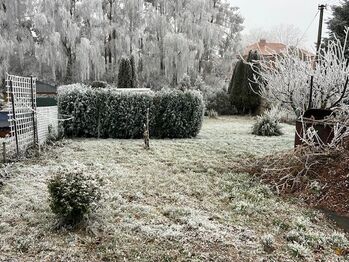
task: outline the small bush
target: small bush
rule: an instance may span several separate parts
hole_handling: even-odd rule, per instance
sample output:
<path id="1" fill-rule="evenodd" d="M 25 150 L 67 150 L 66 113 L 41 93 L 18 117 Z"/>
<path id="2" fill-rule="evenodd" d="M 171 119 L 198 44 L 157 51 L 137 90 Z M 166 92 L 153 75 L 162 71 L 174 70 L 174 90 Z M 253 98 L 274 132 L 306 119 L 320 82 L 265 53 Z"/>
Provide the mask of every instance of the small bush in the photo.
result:
<path id="1" fill-rule="evenodd" d="M 219 115 L 232 115 L 237 113 L 235 107 L 231 105 L 230 99 L 229 95 L 226 90 L 222 89 L 218 89 L 220 90 L 207 91 L 205 95 L 206 109 L 207 111 L 211 110 L 215 110 Z"/>
<path id="2" fill-rule="evenodd" d="M 261 236 L 261 243 L 265 252 L 271 253 L 272 252 L 275 250 L 275 240 L 273 236 L 274 235 L 268 234 Z"/>
<path id="3" fill-rule="evenodd" d="M 297 230 L 294 229 L 286 233 L 286 239 L 288 242 L 292 242 L 292 243 L 296 242 L 301 244 L 304 240 L 303 234 L 302 236 Z"/>
<path id="4" fill-rule="evenodd" d="M 212 118 L 217 119 L 218 118 L 218 114 L 217 111 L 216 111 L 212 109 L 210 110 L 208 110 L 207 114 L 209 118 Z"/>
<path id="5" fill-rule="evenodd" d="M 48 187 L 50 198 L 50 207 L 53 213 L 54 213 L 61 219 L 64 224 L 74 225 L 82 221 L 85 215 L 86 215 L 96 208 L 101 195 L 99 190 L 100 182 L 95 176 L 83 174 L 80 170 L 79 172 L 67 173 L 61 173 L 52 178 L 49 182 Z"/>
<path id="6" fill-rule="evenodd" d="M 275 117 L 267 112 L 267 113 L 261 116 L 258 116 L 257 119 L 256 123 L 253 125 L 252 130 L 252 134 L 260 136 L 279 136 L 283 134 L 281 130 L 281 126 L 280 126 L 278 118 Z"/>
<path id="7" fill-rule="evenodd" d="M 93 83 L 92 81 L 91 87 L 94 88 L 106 88 L 108 86 L 107 82 L 101 81 L 94 81 Z"/>
<path id="8" fill-rule="evenodd" d="M 334 232 L 327 240 L 328 244 L 335 249 L 348 249 L 349 247 L 349 242 L 344 233 L 336 232 Z"/>
<path id="9" fill-rule="evenodd" d="M 300 244 L 295 242 L 296 243 L 289 243 L 288 246 L 289 250 L 290 250 L 292 255 L 296 258 L 303 259 L 305 259 L 310 256 L 310 250 L 306 247 Z"/>

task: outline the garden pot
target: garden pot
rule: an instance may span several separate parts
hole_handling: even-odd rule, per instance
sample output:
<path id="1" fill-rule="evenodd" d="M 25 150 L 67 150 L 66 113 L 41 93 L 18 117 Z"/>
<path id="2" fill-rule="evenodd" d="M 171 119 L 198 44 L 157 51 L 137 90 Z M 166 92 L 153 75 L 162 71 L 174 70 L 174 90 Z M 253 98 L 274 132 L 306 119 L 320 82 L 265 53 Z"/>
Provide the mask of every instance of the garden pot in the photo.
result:
<path id="1" fill-rule="evenodd" d="M 331 142 L 334 136 L 333 129 L 333 125 L 321 123 L 319 123 L 313 120 L 322 120 L 329 116 L 333 113 L 333 111 L 328 109 L 309 109 L 311 110 L 307 110 L 302 117 L 307 119 L 308 120 L 304 120 L 305 126 L 307 129 L 311 127 L 313 127 L 317 132 L 322 141 L 326 144 L 332 143 Z M 297 119 L 296 124 L 295 143 L 295 147 L 302 144 L 301 137 L 302 139 L 303 133 L 303 126 L 301 121 Z"/>

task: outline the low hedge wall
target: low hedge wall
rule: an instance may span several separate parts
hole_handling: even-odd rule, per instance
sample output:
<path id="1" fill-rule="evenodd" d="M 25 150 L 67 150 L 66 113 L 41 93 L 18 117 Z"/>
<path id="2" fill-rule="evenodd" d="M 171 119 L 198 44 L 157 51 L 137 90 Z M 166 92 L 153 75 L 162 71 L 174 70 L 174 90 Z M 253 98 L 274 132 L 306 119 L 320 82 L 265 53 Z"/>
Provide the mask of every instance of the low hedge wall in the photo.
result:
<path id="1" fill-rule="evenodd" d="M 60 89 L 58 102 L 60 115 L 64 117 L 72 116 L 73 119 L 63 122 L 62 125 L 65 135 L 71 137 L 90 137 L 113 138 L 141 138 L 143 135 L 143 126 L 146 121 L 146 114 L 148 107 L 150 110 L 150 133 L 152 137 L 165 138 L 186 138 L 195 137 L 199 132 L 202 125 L 204 106 L 202 95 L 194 91 L 163 91 L 156 93 L 119 92 L 112 89 L 93 89 L 85 87 L 78 88 Z"/>

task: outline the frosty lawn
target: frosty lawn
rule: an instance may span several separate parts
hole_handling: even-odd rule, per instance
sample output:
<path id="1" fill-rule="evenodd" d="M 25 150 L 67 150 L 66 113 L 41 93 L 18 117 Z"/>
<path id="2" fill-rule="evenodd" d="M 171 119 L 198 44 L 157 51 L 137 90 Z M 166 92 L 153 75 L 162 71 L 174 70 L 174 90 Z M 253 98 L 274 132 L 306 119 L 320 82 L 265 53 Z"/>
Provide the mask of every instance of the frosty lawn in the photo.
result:
<path id="1" fill-rule="evenodd" d="M 347 239 L 327 222 L 321 214 L 313 210 L 302 208 L 302 204 L 295 200 L 291 203 L 277 197 L 265 186 L 251 180 L 248 175 L 238 173 L 241 161 L 253 156 L 278 152 L 292 148 L 294 136 L 294 127 L 284 124 L 285 136 L 269 138 L 250 135 L 252 120 L 248 118 L 236 118 L 206 119 L 200 135 L 196 139 L 174 140 L 151 140 L 151 150 L 143 150 L 142 140 L 103 140 L 89 139 L 69 140 L 65 145 L 42 154 L 39 160 L 18 163 L 6 169 L 12 177 L 0 191 L 0 261 L 8 259 L 23 261 L 178 261 L 186 260 L 195 261 L 261 261 L 266 258 L 282 261 L 296 261 L 303 258 L 312 261 L 319 257 L 325 261 L 345 261 L 345 256 L 337 256 L 335 251 L 348 245 Z M 73 169 L 80 168 L 87 172 L 100 174 L 106 179 L 103 187 L 104 199 L 98 213 L 92 215 L 86 228 L 71 232 L 54 229 L 55 219 L 48 206 L 47 180 L 63 166 Z"/>

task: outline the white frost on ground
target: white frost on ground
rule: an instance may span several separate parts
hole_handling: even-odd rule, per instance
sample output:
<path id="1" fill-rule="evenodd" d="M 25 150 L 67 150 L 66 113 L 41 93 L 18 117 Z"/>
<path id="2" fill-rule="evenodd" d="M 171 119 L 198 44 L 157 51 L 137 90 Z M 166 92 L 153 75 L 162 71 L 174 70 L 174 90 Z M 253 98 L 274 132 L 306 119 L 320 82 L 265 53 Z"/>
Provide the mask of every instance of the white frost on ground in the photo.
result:
<path id="1" fill-rule="evenodd" d="M 252 122 L 250 118 L 223 118 L 216 120 L 206 120 L 200 135 L 194 139 L 172 140 L 151 140 L 151 148 L 148 152 L 142 148 L 142 140 L 111 140 L 81 139 L 69 140 L 66 145 L 43 153 L 39 160 L 17 163 L 10 168 L 11 177 L 0 191 L 0 261 L 102 261 L 264 261 L 296 261 L 300 259 L 312 261 L 345 261 L 345 257 L 336 255 L 336 248 L 347 248 L 348 241 L 344 234 L 337 232 L 319 212 L 303 208 L 301 203 L 295 200 L 291 203 L 275 196 L 267 186 L 256 183 L 247 175 L 237 173 L 241 161 L 249 157 L 292 149 L 294 137 L 294 126 L 284 125 L 285 136 L 279 137 L 257 137 L 250 134 Z M 99 210 L 90 216 L 86 228 L 72 232 L 53 229 L 56 221 L 49 208 L 48 201 L 47 180 L 62 168 L 70 169 L 81 168 L 87 173 L 98 174 L 104 178 L 103 192 L 104 196 Z M 275 249 L 271 254 L 264 251 L 265 235 L 274 240 Z"/>

